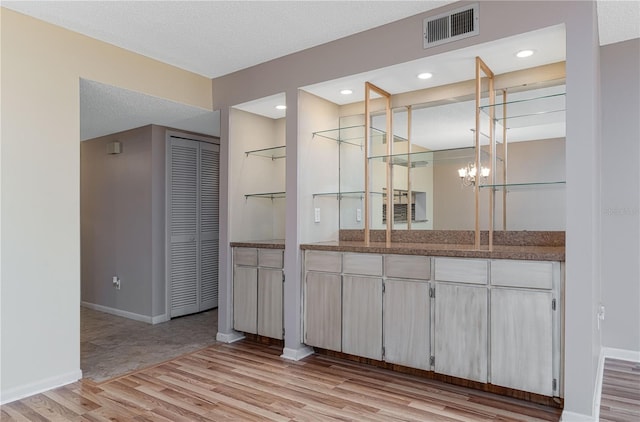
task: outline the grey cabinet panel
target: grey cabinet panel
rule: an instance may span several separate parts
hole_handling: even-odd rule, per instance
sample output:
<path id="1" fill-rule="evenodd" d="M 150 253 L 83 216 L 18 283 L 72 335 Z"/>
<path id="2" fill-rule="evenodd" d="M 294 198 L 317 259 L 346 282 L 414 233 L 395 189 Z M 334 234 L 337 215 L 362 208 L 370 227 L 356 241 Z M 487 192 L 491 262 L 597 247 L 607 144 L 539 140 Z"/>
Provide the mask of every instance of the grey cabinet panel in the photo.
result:
<path id="1" fill-rule="evenodd" d="M 283 250 L 279 249 L 258 249 L 258 265 L 261 267 L 266 267 L 282 269 L 283 267 Z"/>
<path id="2" fill-rule="evenodd" d="M 343 280 L 342 340 L 343 352 L 359 356 L 380 360 L 382 359 L 382 279 L 369 277 L 349 276 L 344 275 Z"/>
<path id="3" fill-rule="evenodd" d="M 436 282 L 435 295 L 435 329 L 434 340 L 435 372 L 481 382 L 487 382 L 488 354 L 488 340 L 487 336 L 488 306 L 487 288 L 440 283 Z"/>
<path id="4" fill-rule="evenodd" d="M 342 283 L 340 274 L 312 272 L 307 272 L 305 277 L 304 314 L 305 344 L 336 351 L 341 351 L 342 325 Z"/>
<path id="5" fill-rule="evenodd" d="M 258 268 L 258 301 L 257 305 L 258 313 L 258 334 L 271 338 L 282 339 L 283 329 L 283 271 L 278 269 L 264 268 Z"/>
<path id="6" fill-rule="evenodd" d="M 553 357 L 552 296 L 551 292 L 508 289 L 492 289 L 491 294 L 491 382 L 494 384 L 549 396 L 553 396 Z"/>
<path id="7" fill-rule="evenodd" d="M 383 267 L 382 264 L 382 256 L 375 254 L 345 253 L 343 255 L 343 272 L 345 273 L 359 275 L 382 276 Z"/>
<path id="8" fill-rule="evenodd" d="M 435 281 L 446 281 L 479 284 L 487 284 L 488 275 L 488 264 L 487 260 L 475 259 L 447 258 L 435 258 Z"/>
<path id="9" fill-rule="evenodd" d="M 387 255 L 385 258 L 385 275 L 391 278 L 429 280 L 430 278 L 431 266 L 429 257 L 421 256 L 393 255 Z"/>
<path id="10" fill-rule="evenodd" d="M 235 265 L 258 266 L 258 254 L 257 249 L 253 248 L 235 247 L 233 255 L 234 263 Z"/>
<path id="11" fill-rule="evenodd" d="M 534 261 L 502 260 L 491 260 L 491 285 L 502 286 L 547 289 L 553 288 L 553 271 L 554 263 L 549 261 L 544 262 Z"/>
<path id="12" fill-rule="evenodd" d="M 317 271 L 339 273 L 342 271 L 342 254 L 338 252 L 312 251 L 305 251 L 305 271 Z"/>
<path id="13" fill-rule="evenodd" d="M 402 365 L 426 370 L 430 370 L 430 310 L 429 283 L 416 281 L 402 280 L 388 280 L 384 284 L 383 325 L 384 339 L 385 361 Z"/>
<path id="14" fill-rule="evenodd" d="M 257 284 L 258 276 L 256 267 L 250 267 L 234 266 L 233 294 L 233 303 L 234 329 L 240 331 L 255 334 L 257 333 L 257 301 L 258 297 Z"/>

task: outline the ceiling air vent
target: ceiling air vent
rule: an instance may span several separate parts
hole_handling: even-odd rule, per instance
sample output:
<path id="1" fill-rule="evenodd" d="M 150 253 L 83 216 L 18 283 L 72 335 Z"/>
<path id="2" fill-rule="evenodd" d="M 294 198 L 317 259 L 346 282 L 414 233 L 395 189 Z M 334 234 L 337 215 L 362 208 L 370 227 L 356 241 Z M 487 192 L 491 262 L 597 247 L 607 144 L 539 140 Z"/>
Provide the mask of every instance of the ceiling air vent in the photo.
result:
<path id="1" fill-rule="evenodd" d="M 442 44 L 477 35 L 479 33 L 478 16 L 478 4 L 474 4 L 463 8 L 457 9 L 438 15 L 426 18 L 423 22 L 424 48 L 427 48 Z"/>

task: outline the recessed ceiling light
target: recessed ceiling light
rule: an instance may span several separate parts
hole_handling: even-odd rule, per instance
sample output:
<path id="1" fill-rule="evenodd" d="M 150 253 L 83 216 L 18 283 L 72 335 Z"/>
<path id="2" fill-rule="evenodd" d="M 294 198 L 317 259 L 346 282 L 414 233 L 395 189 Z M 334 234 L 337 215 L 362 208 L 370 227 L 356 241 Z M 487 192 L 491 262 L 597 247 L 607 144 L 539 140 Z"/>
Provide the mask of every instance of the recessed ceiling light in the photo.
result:
<path id="1" fill-rule="evenodd" d="M 275 108 L 279 110 L 285 110 L 287 108 L 286 105 L 276 105 Z"/>
<path id="2" fill-rule="evenodd" d="M 532 56 L 534 53 L 534 51 L 532 50 L 522 50 L 518 52 L 517 51 L 516 56 L 519 58 L 524 58 Z"/>
<path id="3" fill-rule="evenodd" d="M 353 93 L 354 92 L 350 89 L 344 89 L 339 92 L 343 95 L 349 95 Z"/>
<path id="4" fill-rule="evenodd" d="M 428 72 L 424 72 L 417 75 L 418 78 L 421 79 L 429 79 L 433 76 L 432 74 Z"/>

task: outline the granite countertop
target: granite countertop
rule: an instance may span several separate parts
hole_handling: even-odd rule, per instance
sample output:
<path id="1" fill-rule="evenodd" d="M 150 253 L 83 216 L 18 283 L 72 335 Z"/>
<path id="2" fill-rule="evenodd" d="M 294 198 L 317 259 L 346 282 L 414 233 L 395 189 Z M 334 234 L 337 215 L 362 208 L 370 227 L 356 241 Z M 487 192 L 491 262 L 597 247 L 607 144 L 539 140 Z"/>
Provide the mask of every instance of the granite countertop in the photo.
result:
<path id="1" fill-rule="evenodd" d="M 362 241 L 332 241 L 300 245 L 301 249 L 346 252 L 415 255 L 452 257 L 499 259 L 539 260 L 554 261 L 565 261 L 565 246 L 530 246 L 494 245 L 492 251 L 488 251 L 488 245 L 482 245 L 477 251 L 472 244 L 414 243 L 393 242 L 388 244 L 384 242 L 371 242 L 367 245 Z"/>
<path id="2" fill-rule="evenodd" d="M 274 249 L 285 249 L 285 244 L 284 239 L 268 239 L 266 240 L 255 240 L 236 242 L 230 242 L 230 247 L 246 247 L 251 248 Z"/>

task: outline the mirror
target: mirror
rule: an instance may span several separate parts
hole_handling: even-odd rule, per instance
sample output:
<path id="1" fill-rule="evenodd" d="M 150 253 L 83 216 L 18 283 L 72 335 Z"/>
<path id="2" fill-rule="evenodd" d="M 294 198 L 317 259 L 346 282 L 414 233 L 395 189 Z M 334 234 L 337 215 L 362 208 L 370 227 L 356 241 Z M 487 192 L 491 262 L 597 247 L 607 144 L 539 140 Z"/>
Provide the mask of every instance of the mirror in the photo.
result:
<path id="1" fill-rule="evenodd" d="M 371 196 L 380 195 L 379 201 L 372 198 L 372 229 L 383 229 L 386 225 L 386 168 L 388 161 L 392 163 L 394 229 L 429 230 L 475 230 L 475 183 L 479 185 L 479 210 L 480 230 L 488 230 L 490 223 L 495 230 L 564 230 L 565 130 L 565 81 L 557 81 L 553 84 L 535 85 L 496 91 L 495 106 L 490 107 L 488 98 L 483 97 L 480 109 L 480 171 L 471 176 L 475 162 L 475 96 L 470 96 L 441 101 L 394 108 L 392 114 L 394 140 L 392 157 L 374 149 L 369 159 L 372 172 L 373 185 L 381 188 Z M 496 143 L 495 161 L 490 159 L 489 138 L 492 129 Z M 385 115 L 371 117 L 372 128 L 384 127 Z M 344 202 L 344 215 L 356 215 L 357 211 Z M 493 107 L 494 120 L 489 119 Z M 490 217 L 490 209 L 496 210 Z"/>

